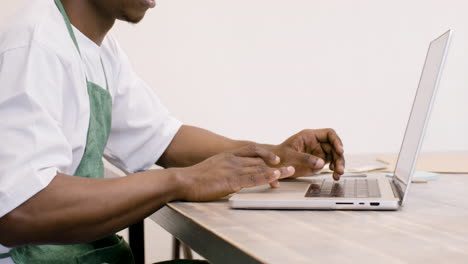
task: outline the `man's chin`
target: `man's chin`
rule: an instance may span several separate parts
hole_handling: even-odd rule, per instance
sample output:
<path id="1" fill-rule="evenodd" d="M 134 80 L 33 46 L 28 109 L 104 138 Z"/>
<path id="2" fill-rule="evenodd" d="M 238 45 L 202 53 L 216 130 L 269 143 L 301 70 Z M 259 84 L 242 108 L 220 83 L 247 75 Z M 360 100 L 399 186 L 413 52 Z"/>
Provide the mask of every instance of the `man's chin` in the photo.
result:
<path id="1" fill-rule="evenodd" d="M 145 14 L 144 12 L 143 14 L 139 15 L 124 15 L 118 18 L 118 20 L 120 20 L 128 22 L 133 24 L 137 24 L 138 23 L 144 18 Z"/>

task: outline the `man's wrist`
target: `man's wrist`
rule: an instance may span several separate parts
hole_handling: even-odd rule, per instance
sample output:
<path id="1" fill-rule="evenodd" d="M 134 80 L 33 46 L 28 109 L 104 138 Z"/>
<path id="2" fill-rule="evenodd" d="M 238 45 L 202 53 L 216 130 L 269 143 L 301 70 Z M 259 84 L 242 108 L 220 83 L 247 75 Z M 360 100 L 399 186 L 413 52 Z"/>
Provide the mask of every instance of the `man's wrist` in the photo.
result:
<path id="1" fill-rule="evenodd" d="M 165 170 L 168 172 L 169 181 L 171 186 L 171 194 L 168 202 L 173 201 L 175 201 L 184 200 L 187 186 L 189 185 L 187 177 L 184 177 L 184 173 L 185 169 L 183 168 L 170 168 Z"/>

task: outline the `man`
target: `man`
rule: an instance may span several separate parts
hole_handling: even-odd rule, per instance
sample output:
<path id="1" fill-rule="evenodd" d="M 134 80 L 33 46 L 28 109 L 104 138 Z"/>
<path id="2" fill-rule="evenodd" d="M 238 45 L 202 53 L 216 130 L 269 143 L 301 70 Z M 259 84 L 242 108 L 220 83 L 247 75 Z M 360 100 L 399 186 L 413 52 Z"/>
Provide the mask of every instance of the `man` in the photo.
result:
<path id="1" fill-rule="evenodd" d="M 156 6 L 153 0 L 36 0 L 0 32 L 0 132 L 3 138 L 0 148 L 0 242 L 0 263 L 70 263 L 72 259 L 77 263 L 133 263 L 132 255 L 124 241 L 114 233 L 148 216 L 171 200 L 206 201 L 217 199 L 246 187 L 265 184 L 277 187 L 279 178 L 303 176 L 319 170 L 328 162 L 337 181 L 344 170 L 343 147 L 339 138 L 332 129 L 305 130 L 291 137 L 279 145 L 260 145 L 252 142 L 232 140 L 199 128 L 183 125 L 169 114 L 152 91 L 134 73 L 123 51 L 108 33 L 118 18 L 135 24 L 142 19 L 147 9 Z M 116 179 L 103 179 L 102 156 L 130 175 Z M 161 170 L 148 170 L 155 163 L 167 169 Z"/>

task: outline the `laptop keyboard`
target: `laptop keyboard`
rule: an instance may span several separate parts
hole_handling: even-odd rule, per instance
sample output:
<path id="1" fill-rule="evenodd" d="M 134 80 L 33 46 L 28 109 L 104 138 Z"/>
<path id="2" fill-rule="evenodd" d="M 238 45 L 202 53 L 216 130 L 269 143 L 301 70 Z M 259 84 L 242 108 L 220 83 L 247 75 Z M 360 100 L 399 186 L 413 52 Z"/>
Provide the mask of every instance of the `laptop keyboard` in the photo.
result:
<path id="1" fill-rule="evenodd" d="M 313 180 L 306 193 L 305 197 L 333 197 L 356 198 L 370 198 L 381 197 L 380 191 L 377 179 L 354 179 L 350 178 L 352 179 L 347 179 L 336 181 L 329 179 L 319 179 Z"/>

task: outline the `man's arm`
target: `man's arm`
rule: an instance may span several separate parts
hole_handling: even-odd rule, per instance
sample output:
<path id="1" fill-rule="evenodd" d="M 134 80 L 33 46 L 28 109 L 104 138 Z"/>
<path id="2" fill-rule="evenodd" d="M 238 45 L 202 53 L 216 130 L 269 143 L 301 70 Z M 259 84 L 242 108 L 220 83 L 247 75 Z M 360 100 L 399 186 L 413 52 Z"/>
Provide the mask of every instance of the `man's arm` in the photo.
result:
<path id="1" fill-rule="evenodd" d="M 281 162 L 277 164 L 277 167 L 283 166 L 286 167 L 290 166 L 294 167 L 295 171 L 294 177 L 309 175 L 323 168 L 326 163 L 330 163 L 330 169 L 334 171 L 333 176 L 337 181 L 344 172 L 345 163 L 343 146 L 341 140 L 333 129 L 304 130 L 290 137 L 281 144 L 277 145 L 259 144 L 247 141 L 233 140 L 200 128 L 189 126 L 182 126 L 168 147 L 165 152 L 157 162 L 157 164 L 163 167 L 180 167 L 191 166 L 221 152 L 230 151 L 237 148 L 248 145 L 257 145 L 271 151 L 281 158 Z M 278 186 L 275 182 L 271 187 Z"/>
<path id="2" fill-rule="evenodd" d="M 126 177 L 110 179 L 95 179 L 57 174 L 48 186 L 21 205 L 6 215 L 0 218 L 0 244 L 10 247 L 32 244 L 67 244 L 93 241 L 114 233 L 150 215 L 171 200 L 206 201 L 217 199 L 246 187 L 271 183 L 282 177 L 289 177 L 293 172 L 283 167 L 275 169 L 270 167 L 279 161 L 276 155 L 266 149 L 253 145 L 216 155 L 194 166 L 183 168 L 174 168 L 163 170 L 151 170 L 130 175 Z"/>
<path id="3" fill-rule="evenodd" d="M 179 130 L 164 153 L 157 162 L 156 164 L 165 168 L 176 167 L 184 167 L 191 166 L 219 153 L 233 150 L 254 143 L 246 141 L 233 140 L 204 129 L 187 125 L 183 125 Z"/>
<path id="4" fill-rule="evenodd" d="M 159 170 L 157 171 L 147 171 L 120 178 L 108 179 L 93 179 L 57 174 L 50 184 L 44 189 L 14 210 L 0 219 L 0 243 L 9 247 L 27 244 L 66 243 L 77 243 L 95 240 L 116 232 L 147 216 L 171 200 L 181 199 L 181 182 L 177 180 L 177 175 L 172 170 Z"/>

